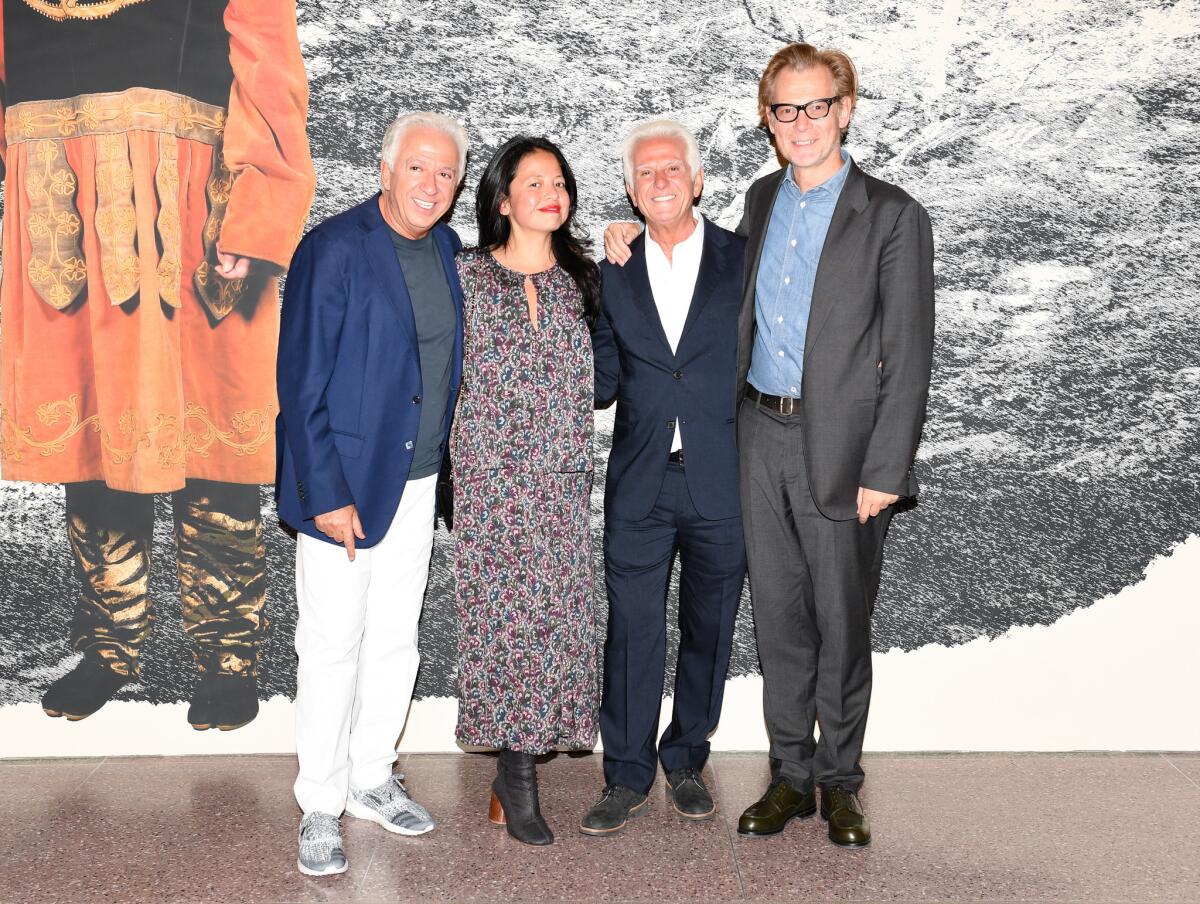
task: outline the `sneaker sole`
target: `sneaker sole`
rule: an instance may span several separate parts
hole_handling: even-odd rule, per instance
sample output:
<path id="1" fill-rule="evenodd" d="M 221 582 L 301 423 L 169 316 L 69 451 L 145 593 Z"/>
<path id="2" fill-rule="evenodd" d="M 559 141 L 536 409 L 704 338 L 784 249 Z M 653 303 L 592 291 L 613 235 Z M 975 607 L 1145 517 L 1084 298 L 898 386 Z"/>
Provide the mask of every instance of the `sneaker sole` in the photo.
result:
<path id="1" fill-rule="evenodd" d="M 627 825 L 630 819 L 636 818 L 646 809 L 649 802 L 648 796 L 643 801 L 628 811 L 627 818 L 618 826 L 608 829 L 598 829 L 586 827 L 581 825 L 579 831 L 586 836 L 595 837 L 605 837 L 619 834 Z"/>
<path id="2" fill-rule="evenodd" d="M 374 810 L 359 804 L 351 798 L 346 805 L 345 812 L 353 817 L 373 822 L 381 826 L 386 830 L 394 834 L 409 836 L 420 836 L 430 831 L 436 826 L 432 825 L 426 828 L 415 830 L 398 826 L 388 821 Z"/>
<path id="3" fill-rule="evenodd" d="M 312 877 L 319 877 L 344 873 L 348 870 L 349 866 L 348 861 L 343 867 L 333 867 L 323 870 L 315 870 L 305 866 L 298 858 L 297 863 L 297 868 L 304 875 Z"/>

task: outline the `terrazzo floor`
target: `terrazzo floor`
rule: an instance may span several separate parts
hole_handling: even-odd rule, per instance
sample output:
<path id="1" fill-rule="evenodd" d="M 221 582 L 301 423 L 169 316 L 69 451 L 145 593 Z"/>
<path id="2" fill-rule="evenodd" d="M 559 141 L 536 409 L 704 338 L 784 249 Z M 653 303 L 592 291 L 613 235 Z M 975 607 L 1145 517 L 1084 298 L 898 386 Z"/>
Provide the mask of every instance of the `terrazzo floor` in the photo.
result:
<path id="1" fill-rule="evenodd" d="M 746 840 L 735 835 L 737 816 L 765 787 L 768 765 L 761 754 L 714 754 L 706 773 L 719 805 L 718 819 L 687 825 L 669 809 L 660 779 L 651 793 L 651 809 L 617 837 L 596 840 L 577 833 L 575 825 L 602 785 L 599 755 L 558 756 L 539 768 L 544 812 L 558 836 L 553 847 L 537 849 L 522 846 L 485 820 L 493 758 L 476 755 L 409 755 L 400 762 L 411 790 L 439 822 L 438 830 L 416 839 L 390 835 L 374 825 L 346 817 L 343 831 L 352 868 L 342 876 L 310 880 L 295 869 L 294 758 L 279 756 L 136 758 L 0 761 L 0 902 L 31 902 L 646 902 L 821 901 L 866 902 L 1200 902 L 1200 753 L 1125 755 L 872 755 L 863 760 L 869 778 L 862 797 L 876 835 L 870 849 L 848 852 L 829 844 L 819 819 L 792 822 L 781 836 Z"/>

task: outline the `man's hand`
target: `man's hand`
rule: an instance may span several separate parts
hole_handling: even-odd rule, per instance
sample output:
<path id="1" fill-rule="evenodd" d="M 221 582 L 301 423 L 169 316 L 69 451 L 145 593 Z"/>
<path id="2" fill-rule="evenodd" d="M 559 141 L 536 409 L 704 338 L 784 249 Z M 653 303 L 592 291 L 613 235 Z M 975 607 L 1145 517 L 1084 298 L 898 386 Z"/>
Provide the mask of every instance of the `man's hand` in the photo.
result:
<path id="1" fill-rule="evenodd" d="M 619 221 L 609 225 L 606 229 L 604 235 L 604 246 L 606 257 L 610 263 L 622 266 L 631 258 L 630 244 L 640 233 L 639 223 L 630 221 Z"/>
<path id="2" fill-rule="evenodd" d="M 243 279 L 247 277 L 251 262 L 250 258 L 225 253 L 218 250 L 217 255 L 218 263 L 216 269 L 221 276 L 227 279 Z"/>
<path id="3" fill-rule="evenodd" d="M 857 506 L 858 520 L 860 524 L 865 524 L 870 517 L 874 517 L 899 499 L 898 495 L 885 493 L 860 487 L 857 494 Z"/>
<path id="4" fill-rule="evenodd" d="M 336 542 L 344 545 L 350 562 L 355 560 L 355 538 L 361 540 L 366 538 L 354 503 L 338 509 L 315 517 L 314 522 L 316 528 Z"/>

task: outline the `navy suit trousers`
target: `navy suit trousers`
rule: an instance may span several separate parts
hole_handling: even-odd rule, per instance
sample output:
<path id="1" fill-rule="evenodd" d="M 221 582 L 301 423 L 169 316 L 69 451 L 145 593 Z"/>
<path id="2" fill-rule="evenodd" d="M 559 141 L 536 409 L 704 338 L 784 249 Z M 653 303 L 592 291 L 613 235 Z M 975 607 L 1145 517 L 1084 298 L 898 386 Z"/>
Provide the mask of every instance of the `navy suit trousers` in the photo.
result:
<path id="1" fill-rule="evenodd" d="M 706 521 L 696 513 L 681 465 L 669 464 L 655 507 L 640 521 L 606 518 L 605 537 L 606 584 L 610 607 L 601 720 L 606 782 L 646 793 L 653 783 L 659 758 L 667 771 L 687 767 L 702 768 L 709 753 L 708 739 L 719 719 L 735 618 L 746 569 L 743 529 L 740 516 Z M 671 722 L 654 749 L 662 698 L 666 637 L 666 599 L 673 559 L 678 550 L 681 568 L 679 608 L 680 642 Z"/>

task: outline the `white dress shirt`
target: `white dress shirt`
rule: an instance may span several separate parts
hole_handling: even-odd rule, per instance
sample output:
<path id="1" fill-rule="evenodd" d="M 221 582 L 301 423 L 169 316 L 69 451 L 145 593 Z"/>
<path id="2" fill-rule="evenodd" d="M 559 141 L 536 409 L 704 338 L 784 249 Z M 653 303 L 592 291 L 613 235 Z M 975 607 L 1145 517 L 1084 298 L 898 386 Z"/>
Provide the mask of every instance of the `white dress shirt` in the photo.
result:
<path id="1" fill-rule="evenodd" d="M 689 310 L 697 279 L 703 247 L 704 219 L 694 211 L 696 226 L 690 236 L 673 247 L 670 261 L 647 229 L 645 245 L 647 269 L 652 293 L 663 329 L 673 354 L 677 349 Z M 671 452 L 682 449 L 681 432 L 677 415 Z"/>

